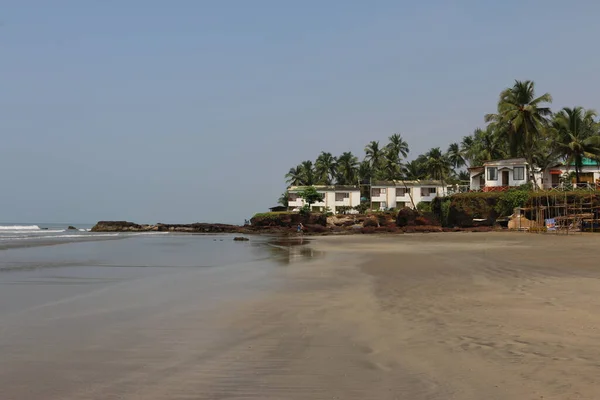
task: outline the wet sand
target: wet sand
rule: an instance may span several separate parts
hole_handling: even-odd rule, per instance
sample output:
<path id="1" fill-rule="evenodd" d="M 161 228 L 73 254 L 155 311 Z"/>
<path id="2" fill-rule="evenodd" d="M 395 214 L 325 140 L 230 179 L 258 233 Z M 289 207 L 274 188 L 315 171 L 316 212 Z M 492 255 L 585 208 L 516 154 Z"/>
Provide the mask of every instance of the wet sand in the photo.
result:
<path id="1" fill-rule="evenodd" d="M 269 269 L 252 268 L 164 271 L 144 270 L 145 276 L 100 284 L 91 291 L 74 292 L 69 297 L 0 312 L 0 399 L 509 399 L 594 399 L 599 397 L 600 355 L 600 263 L 598 259 L 600 236 L 551 236 L 505 233 L 458 233 L 421 235 L 324 237 L 313 242 L 288 264 Z M 304 262 L 310 254 L 320 256 Z"/>

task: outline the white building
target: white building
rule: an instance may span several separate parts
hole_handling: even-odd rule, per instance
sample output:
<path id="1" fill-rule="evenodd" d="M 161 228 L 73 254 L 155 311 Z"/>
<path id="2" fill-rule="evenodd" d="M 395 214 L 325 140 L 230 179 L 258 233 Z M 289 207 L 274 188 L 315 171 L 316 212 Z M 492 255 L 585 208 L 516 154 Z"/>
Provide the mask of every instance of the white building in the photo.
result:
<path id="1" fill-rule="evenodd" d="M 510 159 L 498 160 L 485 162 L 482 166 L 469 168 L 470 176 L 470 190 L 495 191 L 503 191 L 510 187 L 514 187 L 523 185 L 527 183 L 527 176 L 530 172 L 529 166 L 524 158 L 514 158 Z"/>
<path id="2" fill-rule="evenodd" d="M 405 207 L 413 208 L 421 202 L 431 202 L 436 197 L 446 195 L 448 186 L 442 185 L 442 181 L 428 180 L 417 180 L 415 181 L 391 181 L 373 182 L 371 186 L 371 209 L 376 210 L 383 210 L 393 208 L 397 209 Z"/>
<path id="3" fill-rule="evenodd" d="M 317 192 L 323 195 L 323 201 L 312 204 L 310 210 L 320 212 L 328 209 L 335 214 L 338 207 L 342 206 L 347 207 L 354 207 L 360 204 L 360 189 L 356 186 L 328 186 L 314 185 Z M 288 210 L 298 210 L 304 206 L 304 201 L 298 194 L 307 188 L 302 186 L 293 186 L 288 188 Z"/>
<path id="4" fill-rule="evenodd" d="M 570 174 L 575 172 L 575 166 L 562 163 L 551 167 L 539 174 L 536 178 L 539 187 L 542 187 L 546 189 L 559 187 L 566 183 L 576 184 L 574 175 L 570 182 L 566 182 Z M 581 184 L 585 186 L 591 186 L 596 188 L 600 188 L 600 162 L 586 158 L 584 158 L 582 167 L 579 173 L 579 179 Z"/>
<path id="5" fill-rule="evenodd" d="M 470 190 L 477 191 L 503 191 L 511 187 L 517 187 L 528 183 L 528 174 L 531 174 L 529 165 L 524 158 L 514 158 L 512 159 L 498 160 L 486 162 L 482 166 L 469 168 L 470 176 Z M 559 187 L 563 184 L 566 177 L 575 170 L 574 166 L 561 163 L 543 171 L 538 170 L 534 171 L 532 175 L 537 187 L 547 189 Z M 580 173 L 580 181 L 585 185 L 595 185 L 600 186 L 600 164 L 594 160 L 584 159 L 583 167 Z M 571 183 L 575 183 L 574 179 Z"/>

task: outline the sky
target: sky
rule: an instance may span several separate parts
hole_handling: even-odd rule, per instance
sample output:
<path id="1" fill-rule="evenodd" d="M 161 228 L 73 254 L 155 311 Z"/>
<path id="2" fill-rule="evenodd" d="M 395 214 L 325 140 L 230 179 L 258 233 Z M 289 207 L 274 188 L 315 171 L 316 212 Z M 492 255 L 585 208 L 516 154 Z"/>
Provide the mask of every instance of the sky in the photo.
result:
<path id="1" fill-rule="evenodd" d="M 402 1 L 398 0 L 250 0 L 0 0 L 0 221 L 33 222 L 124 220 L 139 222 L 215 222 L 238 223 L 274 205 L 286 186 L 284 175 L 292 167 L 327 150 L 335 155 L 349 150 L 362 157 L 365 145 L 372 140 L 385 141 L 392 133 L 401 133 L 410 145 L 410 159 L 432 147 L 446 147 L 484 124 L 483 115 L 494 111 L 500 91 L 518 80 L 535 80 L 537 93 L 550 92 L 554 98 L 553 109 L 574 105 L 600 109 L 599 1 L 505 0 L 500 2 L 465 0 Z"/>

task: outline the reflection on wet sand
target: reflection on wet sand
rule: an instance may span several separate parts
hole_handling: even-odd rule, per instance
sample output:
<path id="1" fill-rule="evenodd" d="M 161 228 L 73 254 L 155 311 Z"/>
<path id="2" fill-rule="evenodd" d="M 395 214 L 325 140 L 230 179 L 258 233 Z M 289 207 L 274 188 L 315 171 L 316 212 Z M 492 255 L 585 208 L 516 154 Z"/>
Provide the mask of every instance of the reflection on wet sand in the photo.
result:
<path id="1" fill-rule="evenodd" d="M 288 265 L 293 263 L 307 260 L 323 256 L 324 252 L 316 250 L 310 246 L 310 240 L 303 237 L 278 237 L 258 244 L 262 249 L 266 249 L 274 261 L 282 265 Z"/>

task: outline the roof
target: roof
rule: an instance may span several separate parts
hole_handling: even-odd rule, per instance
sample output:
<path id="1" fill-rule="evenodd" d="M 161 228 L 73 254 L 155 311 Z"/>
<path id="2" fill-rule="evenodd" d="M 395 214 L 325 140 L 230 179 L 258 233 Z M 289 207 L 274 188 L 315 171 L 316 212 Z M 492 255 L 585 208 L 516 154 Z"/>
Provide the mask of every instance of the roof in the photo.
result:
<path id="1" fill-rule="evenodd" d="M 399 180 L 392 181 L 373 181 L 370 187 L 390 187 L 390 186 L 394 187 L 415 186 L 443 186 L 441 180 L 407 180 L 403 181 Z"/>
<path id="2" fill-rule="evenodd" d="M 280 205 L 272 207 L 269 208 L 269 210 L 273 212 L 274 211 L 283 211 L 287 210 L 288 207 Z"/>
<path id="3" fill-rule="evenodd" d="M 359 191 L 359 187 L 350 185 L 312 185 L 318 191 Z M 312 186 L 291 186 L 286 189 L 290 192 L 296 192 L 304 190 Z"/>
<path id="4" fill-rule="evenodd" d="M 483 166 L 495 166 L 514 165 L 526 165 L 528 164 L 525 158 L 511 158 L 509 159 L 491 160 L 483 163 Z"/>

